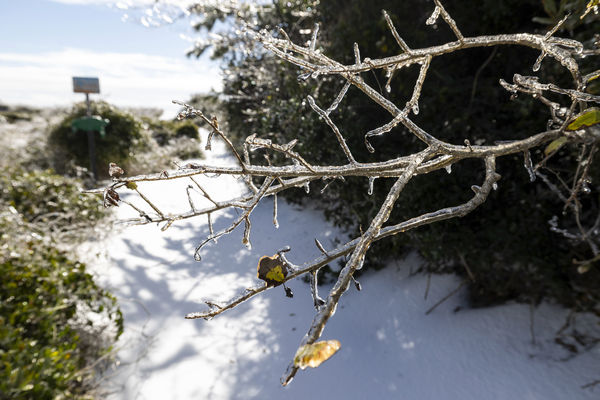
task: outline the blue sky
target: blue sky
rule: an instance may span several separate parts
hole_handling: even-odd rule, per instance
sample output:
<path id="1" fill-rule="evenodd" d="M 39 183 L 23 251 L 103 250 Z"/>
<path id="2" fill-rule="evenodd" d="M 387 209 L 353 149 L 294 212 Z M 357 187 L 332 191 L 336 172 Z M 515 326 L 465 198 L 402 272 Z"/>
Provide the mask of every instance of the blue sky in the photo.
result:
<path id="1" fill-rule="evenodd" d="M 100 78 L 101 94 L 94 97 L 119 105 L 162 108 L 166 114 L 174 114 L 178 108 L 170 104 L 171 99 L 187 99 L 192 94 L 220 88 L 219 66 L 205 59 L 188 59 L 184 52 L 191 47 L 190 37 L 195 37 L 190 25 L 190 17 L 180 19 L 170 24 L 165 22 L 161 27 L 145 27 L 141 20 L 152 12 L 147 0 L 32 0 L 0 0 L 0 103 L 40 106 L 67 105 L 83 99 L 83 95 L 72 93 L 71 76 L 96 76 Z M 169 16 L 181 15 L 181 10 L 173 4 Z"/>

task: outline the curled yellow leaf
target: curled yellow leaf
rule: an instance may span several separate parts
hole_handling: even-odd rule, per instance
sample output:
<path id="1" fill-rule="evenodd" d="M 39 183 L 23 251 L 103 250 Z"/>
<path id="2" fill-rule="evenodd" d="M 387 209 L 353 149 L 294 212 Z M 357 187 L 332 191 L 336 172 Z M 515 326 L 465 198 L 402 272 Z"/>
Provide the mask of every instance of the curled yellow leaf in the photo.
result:
<path id="1" fill-rule="evenodd" d="M 297 351 L 294 358 L 294 365 L 300 369 L 304 369 L 308 367 L 315 368 L 335 354 L 339 349 L 341 345 L 338 340 L 327 340 L 301 346 Z"/>
<path id="2" fill-rule="evenodd" d="M 262 280 L 263 280 L 270 286 L 277 286 L 283 283 L 288 273 L 286 266 L 280 261 L 278 255 L 271 256 L 273 257 L 264 256 L 260 258 L 257 268 L 257 277 Z"/>
<path id="3" fill-rule="evenodd" d="M 547 156 L 561 148 L 567 141 L 567 138 L 563 136 L 553 141 L 545 148 L 544 153 Z"/>
<path id="4" fill-rule="evenodd" d="M 568 131 L 574 131 L 582 128 L 591 126 L 600 123 L 600 109 L 595 107 L 587 109 L 581 113 L 576 116 L 569 124 L 566 129 Z"/>
<path id="5" fill-rule="evenodd" d="M 131 181 L 130 181 L 126 183 L 126 187 L 131 190 L 136 190 L 137 188 L 137 184 L 135 182 Z"/>

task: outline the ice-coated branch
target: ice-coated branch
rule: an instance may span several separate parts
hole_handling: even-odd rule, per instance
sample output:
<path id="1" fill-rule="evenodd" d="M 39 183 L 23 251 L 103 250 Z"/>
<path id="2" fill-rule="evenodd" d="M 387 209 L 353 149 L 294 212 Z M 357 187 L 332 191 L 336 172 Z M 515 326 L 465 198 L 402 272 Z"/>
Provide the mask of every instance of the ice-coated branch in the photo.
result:
<path id="1" fill-rule="evenodd" d="M 473 37 L 466 37 L 461 40 L 421 49 L 411 49 L 411 54 L 405 53 L 380 59 L 371 59 L 349 65 L 333 62 L 317 63 L 313 61 L 322 61 L 326 58 L 322 53 L 311 52 L 306 48 L 281 39 L 275 38 L 263 32 L 255 35 L 256 40 L 260 40 L 267 48 L 283 59 L 302 67 L 311 72 L 316 72 L 320 75 L 336 75 L 349 74 L 354 75 L 376 69 L 391 67 L 395 64 L 402 64 L 415 58 L 421 58 L 428 55 L 436 57 L 466 49 L 473 48 L 506 45 L 522 46 L 545 51 L 547 55 L 553 58 L 570 71 L 574 78 L 579 82 L 579 67 L 572 54 L 575 41 L 552 37 L 547 40 L 541 35 L 525 33 L 511 34 L 488 35 Z M 284 48 L 290 51 L 283 52 Z M 571 50 L 565 50 L 565 46 Z"/>
<path id="2" fill-rule="evenodd" d="M 533 94 L 540 93 L 544 91 L 548 91 L 569 96 L 572 100 L 577 101 L 600 103 L 600 96 L 594 95 L 577 90 L 571 89 L 564 89 L 554 84 L 548 83 L 544 84 L 539 82 L 537 77 L 527 76 L 523 76 L 519 74 L 514 74 L 513 81 L 516 87 L 510 86 L 503 81 L 503 86 L 523 91 L 524 92 Z"/>
<path id="3" fill-rule="evenodd" d="M 246 138 L 244 145 L 245 149 L 252 151 L 260 148 L 267 149 L 283 153 L 285 155 L 289 158 L 296 160 L 298 163 L 307 168 L 308 171 L 315 173 L 313 167 L 301 156 L 297 153 L 291 150 L 297 144 L 298 140 L 295 139 L 284 145 L 279 145 L 267 139 L 256 138 L 256 134 L 252 134 Z"/>
<path id="4" fill-rule="evenodd" d="M 310 105 L 313 110 L 322 117 L 334 133 L 342 149 L 348 160 L 352 164 L 356 164 L 356 161 L 347 145 L 345 140 L 339 129 L 331 119 L 329 116 L 329 113 L 321 109 L 316 103 L 312 96 L 308 96 L 307 98 Z"/>
<path id="5" fill-rule="evenodd" d="M 410 100 L 407 103 L 405 109 L 406 111 L 411 110 L 415 114 L 419 114 L 419 108 L 418 103 L 421 92 L 432 57 L 428 56 L 421 62 L 421 66 L 418 78 L 414 86 L 413 93 Z"/>
<path id="6" fill-rule="evenodd" d="M 250 200 L 247 204 L 240 204 L 236 206 L 246 210 L 228 227 L 214 234 L 210 235 L 195 248 L 194 257 L 197 261 L 201 261 L 200 251 L 206 244 L 217 239 L 222 236 L 231 232 L 244 221 L 245 223 L 245 229 L 242 243 L 249 247 L 250 247 L 249 235 L 250 229 L 250 224 L 249 217 L 251 213 L 255 208 L 263 197 L 274 180 L 272 177 L 266 177 L 259 190 Z"/>
<path id="7" fill-rule="evenodd" d="M 184 111 L 180 112 L 177 118 L 180 119 L 199 117 L 210 126 L 212 129 L 207 140 L 206 150 L 211 150 L 211 142 L 212 136 L 216 133 L 224 140 L 232 153 L 236 157 L 243 170 L 245 165 L 242 159 L 232 143 L 229 139 L 219 128 L 218 121 L 214 116 L 210 119 L 199 110 L 188 104 L 177 100 L 172 100 L 173 103 L 184 107 Z"/>
<path id="8" fill-rule="evenodd" d="M 402 50 L 406 53 L 410 54 L 411 52 L 410 48 L 408 46 L 398 33 L 391 19 L 388 14 L 384 9 L 382 12 L 388 26 L 394 38 Z"/>
<path id="9" fill-rule="evenodd" d="M 495 171 L 495 157 L 489 157 L 485 159 L 486 173 L 485 179 L 477 193 L 467 202 L 461 205 L 444 208 L 412 218 L 397 224 L 383 227 L 375 237 L 373 241 L 377 241 L 425 225 L 444 220 L 467 215 L 480 205 L 484 203 L 495 184 L 501 177 Z M 336 260 L 351 253 L 356 247 L 361 238 L 356 238 L 328 251 L 322 251 L 322 255 L 300 266 L 285 278 L 284 282 L 292 280 L 307 273 L 311 273 Z M 187 314 L 185 318 L 192 319 L 202 318 L 209 319 L 218 315 L 273 287 L 274 286 L 258 286 L 245 289 L 243 293 L 224 303 L 216 310 L 212 309 L 204 312 L 196 312 Z"/>
<path id="10" fill-rule="evenodd" d="M 190 177 L 190 181 L 191 179 L 192 181 L 201 192 L 204 197 L 216 206 L 218 206 L 218 203 L 214 200 L 212 198 L 204 188 L 192 177 Z"/>
<path id="11" fill-rule="evenodd" d="M 347 289 L 355 271 L 362 268 L 365 255 L 371 245 L 380 231 L 384 223 L 388 220 L 394 205 L 400 194 L 410 179 L 412 178 L 417 167 L 426 157 L 431 152 L 431 148 L 416 154 L 411 163 L 405 171 L 396 181 L 390 190 L 384 202 L 381 206 L 378 213 L 373 219 L 367 231 L 362 235 L 352 253 L 350 258 L 343 269 L 339 273 L 337 282 L 331 290 L 325 302 L 316 315 L 308 332 L 302 341 L 300 346 L 313 343 L 319 339 L 328 320 L 335 313 L 339 301 L 342 295 Z M 292 361 L 281 381 L 283 385 L 287 385 L 297 372 L 298 368 Z"/>
<path id="12" fill-rule="evenodd" d="M 453 19 L 448 13 L 445 9 L 440 0 L 434 0 L 436 7 L 433 13 L 431 18 L 434 18 L 434 24 L 437 17 L 433 17 L 436 13 L 441 15 L 444 20 L 449 26 L 459 40 L 459 41 L 463 41 L 464 37 L 458 28 L 456 23 Z"/>
<path id="13" fill-rule="evenodd" d="M 376 178 L 393 179 L 394 183 L 366 230 L 360 236 L 327 251 L 319 241 L 315 242 L 322 255 L 297 266 L 288 260 L 282 250 L 277 253 L 278 267 L 285 268 L 286 275 L 278 276 L 277 286 L 308 273 L 315 316 L 299 346 L 313 344 L 319 339 L 328 321 L 334 314 L 342 295 L 353 281 L 360 288 L 353 274 L 362 267 L 366 254 L 374 242 L 425 225 L 452 218 L 463 217 L 485 202 L 491 191 L 496 189 L 500 176 L 496 171 L 496 158 L 513 154 L 523 154 L 525 167 L 532 179 L 539 175 L 546 184 L 550 180 L 538 170 L 542 163 L 534 167 L 530 154 L 532 149 L 560 139 L 556 149 L 572 138 L 566 128 L 577 108 L 586 102 L 600 103 L 600 97 L 585 92 L 587 83 L 600 75 L 598 70 L 581 77 L 578 63 L 579 57 L 586 52 L 582 44 L 574 40 L 555 37 L 559 24 L 544 35 L 522 33 L 464 37 L 457 25 L 439 0 L 435 0 L 435 9 L 426 23 L 432 26 L 441 16 L 458 40 L 424 48 L 410 48 L 400 36 L 389 15 L 384 10 L 383 15 L 391 34 L 399 47 L 397 55 L 379 59 L 361 59 L 358 44 L 354 44 L 354 63 L 344 65 L 317 50 L 318 24 L 313 30 L 310 40 L 303 44 L 294 43 L 282 29 L 277 37 L 267 31 L 249 31 L 248 35 L 261 42 L 264 48 L 276 56 L 301 68 L 303 78 L 334 75 L 343 81 L 343 86 L 328 108 L 319 106 L 315 100 L 316 94 L 307 97 L 310 107 L 332 130 L 347 161 L 342 165 L 317 165 L 306 162 L 307 155 L 293 150 L 302 138 L 288 137 L 281 144 L 250 134 L 242 144 L 242 155 L 238 152 L 229 138 L 220 128 L 216 117 L 207 117 L 199 110 L 187 104 L 178 102 L 183 108 L 179 118 L 200 117 L 209 127 L 207 150 L 214 135 L 223 140 L 239 165 L 228 167 L 191 163 L 180 166 L 174 171 L 128 177 L 118 176 L 105 188 L 89 191 L 93 193 L 102 193 L 105 206 L 118 206 L 121 202 L 131 205 L 140 216 L 123 221 L 132 224 L 161 223 L 164 230 L 181 219 L 207 215 L 210 235 L 196 247 L 195 258 L 200 261 L 199 252 L 205 244 L 231 232 L 244 223 L 243 243 L 249 246 L 251 230 L 250 214 L 263 199 L 273 195 L 273 224 L 277 227 L 277 194 L 293 187 L 306 187 L 315 180 L 326 182 L 325 188 L 334 180 L 353 176 L 367 178 L 371 186 Z M 529 47 L 541 52 L 532 69 L 538 69 L 542 61 L 557 63 L 569 71 L 573 82 L 566 89 L 551 83 L 540 83 L 537 77 L 514 75 L 512 83 L 498 81 L 511 94 L 522 93 L 537 99 L 546 105 L 552 118 L 546 129 L 528 133 L 518 140 L 480 145 L 465 139 L 464 144 L 451 144 L 438 137 L 437 132 L 428 132 L 410 118 L 419 112 L 419 104 L 428 101 L 420 97 L 434 58 L 472 48 L 507 46 Z M 472 198 L 465 203 L 436 210 L 399 222 L 388 222 L 391 212 L 407 183 L 414 177 L 452 166 L 466 159 L 480 159 L 485 165 L 485 178 L 481 186 L 472 185 Z M 375 151 L 368 138 L 385 134 L 396 128 L 402 128 L 400 134 L 417 138 L 422 150 L 403 156 L 400 148 L 395 156 L 383 161 L 357 162 L 347 141 L 349 133 L 341 130 L 331 116 L 348 94 L 352 85 L 391 116 L 363 136 L 368 151 Z M 169 180 L 190 178 L 193 184 L 185 188 L 190 210 L 172 213 L 161 211 L 151 199 L 139 192 L 137 183 Z M 382 69 L 387 73 L 386 91 L 390 91 L 394 72 L 416 64 L 420 65 L 418 77 L 412 84 L 412 93 L 406 104 L 396 104 L 362 78 L 360 73 Z M 578 232 L 565 231 L 554 221 L 550 224 L 553 231 L 590 243 L 595 257 L 599 251 L 589 239 L 590 232 L 600 226 L 600 215 L 591 228 L 581 221 L 577 194 L 585 189 L 587 170 L 583 167 L 576 172 L 571 186 L 553 187 L 576 217 Z M 224 200 L 213 198 L 195 176 L 226 175 L 242 178 L 247 184 L 247 193 Z M 276 285 L 272 282 L 265 285 L 251 287 L 226 302 L 205 301 L 208 310 L 186 314 L 187 319 L 209 319 L 233 308 Z M 318 295 L 317 276 L 319 269 L 341 257 L 349 257 L 325 299 Z M 242 210 L 227 228 L 215 233 L 212 224 L 212 213 L 225 209 Z M 122 199 L 117 191 L 125 188 L 134 190 L 145 203 L 143 207 L 134 206 L 130 201 Z M 284 385 L 288 384 L 298 371 L 298 366 L 292 361 L 281 380 Z M 210 203 L 202 208 L 193 202 L 190 191 L 193 187 Z M 258 149 L 264 152 L 268 166 L 254 162 L 249 153 Z M 586 157 L 590 165 L 593 154 L 591 150 Z M 269 158 L 275 152 L 285 157 L 273 158 Z"/>
<path id="14" fill-rule="evenodd" d="M 337 108 L 340 103 L 346 94 L 351 85 L 351 82 L 347 81 L 342 88 L 334 101 L 326 111 L 325 109 L 325 113 L 328 115 Z"/>

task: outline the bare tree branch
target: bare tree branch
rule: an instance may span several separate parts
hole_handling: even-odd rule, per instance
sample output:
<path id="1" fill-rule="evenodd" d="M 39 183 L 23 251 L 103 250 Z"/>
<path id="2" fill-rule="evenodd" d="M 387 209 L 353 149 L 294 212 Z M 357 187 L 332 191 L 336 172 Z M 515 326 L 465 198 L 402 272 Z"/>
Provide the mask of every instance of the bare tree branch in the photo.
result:
<path id="1" fill-rule="evenodd" d="M 303 45 L 292 42 L 283 29 L 277 38 L 265 30 L 248 34 L 278 57 L 304 69 L 301 78 L 335 75 L 343 80 L 343 86 L 328 108 L 320 107 L 312 96 L 306 97 L 312 109 L 331 128 L 347 161 L 345 165 L 313 165 L 293 149 L 301 138 L 290 138 L 288 143 L 276 143 L 250 134 L 243 143 L 243 155 L 239 154 L 225 132 L 220 129 L 216 116 L 209 118 L 192 106 L 177 101 L 184 109 L 179 117 L 199 117 L 210 127 L 207 149 L 214 134 L 223 139 L 239 165 L 227 167 L 189 163 L 169 172 L 117 178 L 107 187 L 88 192 L 103 194 L 106 207 L 124 202 L 135 209 L 140 217 L 123 220 L 129 224 L 164 223 L 163 230 L 180 220 L 203 215 L 207 216 L 210 235 L 196 247 L 195 258 L 200 261 L 200 251 L 205 244 L 231 232 L 243 222 L 245 227 L 242 242 L 249 247 L 251 230 L 250 215 L 263 198 L 273 196 L 273 223 L 277 227 L 277 194 L 293 187 L 306 187 L 318 178 L 326 183 L 324 189 L 334 180 L 352 176 L 369 178 L 370 189 L 375 178 L 393 178 L 395 182 L 366 230 L 358 237 L 328 251 L 316 240 L 320 256 L 301 265 L 292 264 L 280 250 L 277 258 L 289 271 L 280 284 L 308 273 L 316 314 L 300 346 L 315 343 L 320 337 L 328 321 L 334 314 L 341 297 L 352 281 L 360 288 L 352 275 L 362 267 L 367 252 L 374 242 L 425 225 L 452 218 L 463 217 L 485 202 L 491 191 L 496 189 L 500 176 L 496 171 L 496 158 L 522 152 L 525 168 L 533 179 L 538 175 L 575 215 L 578 231 L 562 229 L 554 219 L 550 223 L 552 230 L 572 239 L 588 243 L 596 257 L 599 251 L 589 234 L 600 225 L 600 215 L 591 228 L 581 221 L 577 197 L 586 185 L 587 169 L 591 163 L 598 138 L 582 129 L 568 133 L 566 128 L 579 106 L 581 112 L 586 102 L 600 103 L 600 96 L 584 92 L 587 82 L 598 77 L 598 70 L 581 77 L 577 60 L 585 50 L 582 44 L 574 40 L 554 37 L 562 21 L 545 35 L 523 33 L 465 37 L 439 0 L 435 0 L 435 9 L 426 24 L 433 26 L 441 15 L 458 40 L 431 47 L 416 49 L 410 48 L 400 36 L 389 15 L 384 11 L 383 16 L 401 52 L 395 56 L 378 59 L 362 59 L 358 45 L 354 45 L 354 63 L 345 65 L 328 57 L 317 50 L 318 24 L 314 27 L 310 41 Z M 556 62 L 568 70 L 573 82 L 568 89 L 550 83 L 540 83 L 537 77 L 514 74 L 512 84 L 500 79 L 499 83 L 510 94 L 522 93 L 537 99 L 548 108 L 551 119 L 547 129 L 531 133 L 522 139 L 485 145 L 471 144 L 466 137 L 463 145 L 450 144 L 436 136 L 436 132 L 428 132 L 411 120 L 410 114 L 418 114 L 421 92 L 427 80 L 427 74 L 433 58 L 472 48 L 495 47 L 507 45 L 521 46 L 539 50 L 540 54 L 533 67 L 535 73 L 544 59 Z M 343 101 L 352 85 L 390 114 L 391 120 L 364 134 L 365 145 L 370 152 L 376 151 L 368 141 L 370 137 L 393 133 L 394 128 L 401 126 L 422 143 L 421 150 L 412 154 L 374 162 L 357 162 L 346 140 L 347 134 L 343 133 L 330 116 Z M 408 182 L 415 176 L 446 168 L 467 159 L 480 159 L 485 165 L 485 178 L 481 186 L 472 185 L 473 197 L 464 204 L 439 209 L 387 226 L 392 209 Z M 529 150 L 559 139 L 563 141 L 592 140 L 591 150 L 583 155 L 573 181 L 565 180 L 560 188 L 550 182 L 547 176 L 538 171 L 550 155 L 534 168 Z M 168 180 L 188 178 L 211 204 L 199 209 L 193 202 L 189 192 L 191 186 L 185 190 L 191 210 L 168 214 L 161 211 L 152 201 L 137 190 L 136 183 Z M 404 105 L 395 104 L 361 78 L 360 73 L 384 69 L 387 75 L 386 91 L 392 90 L 390 84 L 396 71 L 414 64 L 420 64 L 419 74 L 413 85 L 412 96 Z M 214 174 L 243 177 L 249 191 L 238 197 L 217 201 L 193 178 L 198 175 L 208 176 Z M 235 307 L 274 286 L 263 285 L 245 289 L 243 293 L 224 303 L 207 301 L 208 310 L 186 314 L 187 319 L 209 319 Z M 350 256 L 325 300 L 319 297 L 317 279 L 318 269 L 343 256 Z M 211 213 L 230 208 L 243 210 L 227 228 L 215 233 L 212 224 Z M 133 188 L 154 212 L 151 217 L 142 209 L 120 198 L 117 190 L 124 187 Z M 251 162 L 250 152 L 259 148 L 266 153 L 268 165 L 258 165 Z M 299 370 L 292 360 L 281 381 L 286 386 Z M 268 155 L 274 152 L 284 154 L 285 160 L 273 166 Z M 566 101 L 550 101 L 556 97 Z M 484 68 L 491 57 L 480 68 Z"/>

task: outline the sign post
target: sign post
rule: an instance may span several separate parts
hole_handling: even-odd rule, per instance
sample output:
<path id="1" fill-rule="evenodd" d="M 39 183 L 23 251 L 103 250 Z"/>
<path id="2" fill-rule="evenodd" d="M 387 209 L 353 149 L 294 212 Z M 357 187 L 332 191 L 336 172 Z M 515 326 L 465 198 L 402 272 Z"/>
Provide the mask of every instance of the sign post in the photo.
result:
<path id="1" fill-rule="evenodd" d="M 91 112 L 89 94 L 92 93 L 100 93 L 99 80 L 98 78 L 90 77 L 72 77 L 73 85 L 73 91 L 76 93 L 85 93 L 86 99 L 86 119 L 92 119 Z M 94 131 L 88 127 L 86 130 L 88 139 L 88 148 L 90 160 L 90 169 L 92 172 L 94 180 L 98 180 L 96 157 Z M 75 120 L 72 126 L 74 130 L 77 129 L 78 120 Z M 106 124 L 102 128 L 102 132 L 104 128 Z"/>

